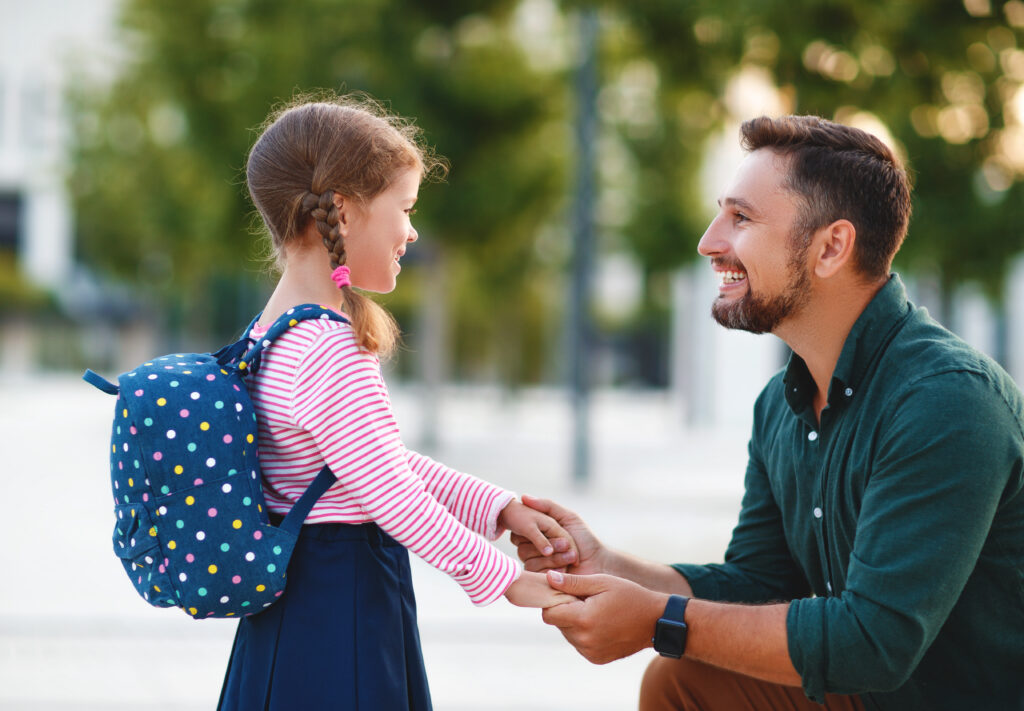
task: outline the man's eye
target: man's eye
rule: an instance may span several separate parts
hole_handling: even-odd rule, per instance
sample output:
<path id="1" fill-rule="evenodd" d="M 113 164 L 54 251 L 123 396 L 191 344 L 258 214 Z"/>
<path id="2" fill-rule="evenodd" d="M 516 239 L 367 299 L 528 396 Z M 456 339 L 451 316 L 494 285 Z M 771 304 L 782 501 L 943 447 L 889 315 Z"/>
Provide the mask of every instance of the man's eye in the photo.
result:
<path id="1" fill-rule="evenodd" d="M 743 213 L 738 212 L 734 213 L 735 221 L 740 222 L 749 221 L 749 218 Z"/>

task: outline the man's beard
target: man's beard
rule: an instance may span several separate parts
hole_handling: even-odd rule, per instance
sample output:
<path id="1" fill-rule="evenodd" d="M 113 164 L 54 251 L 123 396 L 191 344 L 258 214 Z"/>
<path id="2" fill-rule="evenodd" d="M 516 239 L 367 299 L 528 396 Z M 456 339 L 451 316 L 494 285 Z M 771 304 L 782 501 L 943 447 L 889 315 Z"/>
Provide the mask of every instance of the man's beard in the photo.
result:
<path id="1" fill-rule="evenodd" d="M 806 304 L 810 296 L 810 279 L 805 263 L 807 248 L 793 247 L 788 264 L 790 280 L 783 293 L 773 296 L 755 294 L 748 283 L 748 292 L 736 301 L 726 301 L 719 295 L 712 304 L 712 316 L 721 325 L 730 329 L 743 330 L 756 334 L 771 333 L 782 321 L 795 313 Z"/>

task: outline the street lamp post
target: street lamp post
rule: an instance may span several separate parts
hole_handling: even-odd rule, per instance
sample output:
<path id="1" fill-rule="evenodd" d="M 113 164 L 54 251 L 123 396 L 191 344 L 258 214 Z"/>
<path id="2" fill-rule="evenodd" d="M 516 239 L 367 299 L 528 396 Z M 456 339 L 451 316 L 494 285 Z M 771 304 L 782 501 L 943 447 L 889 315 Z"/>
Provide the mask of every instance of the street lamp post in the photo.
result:
<path id="1" fill-rule="evenodd" d="M 579 19 L 579 64 L 575 85 L 577 100 L 576 135 L 577 161 L 572 233 L 573 251 L 570 308 L 569 312 L 571 336 L 570 358 L 573 417 L 573 482 L 579 487 L 585 487 L 589 480 L 590 378 L 589 358 L 590 340 L 590 290 L 594 245 L 594 146 L 597 135 L 597 92 L 598 88 L 596 52 L 598 21 L 596 9 L 588 7 L 582 10 Z"/>

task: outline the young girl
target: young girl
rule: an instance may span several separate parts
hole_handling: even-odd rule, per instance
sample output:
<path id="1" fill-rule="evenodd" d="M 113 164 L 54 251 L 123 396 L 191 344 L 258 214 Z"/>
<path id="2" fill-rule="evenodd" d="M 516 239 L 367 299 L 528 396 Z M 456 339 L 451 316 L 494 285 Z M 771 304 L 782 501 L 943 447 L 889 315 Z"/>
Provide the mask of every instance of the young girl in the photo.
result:
<path id="1" fill-rule="evenodd" d="M 507 529 L 531 539 L 541 551 L 568 550 L 572 538 L 554 520 L 516 501 L 514 494 L 407 450 L 401 442 L 377 359 L 393 350 L 397 327 L 387 312 L 353 288 L 385 293 L 395 288 L 401 258 L 418 236 L 410 221 L 422 177 L 444 166 L 418 143 L 418 131 L 367 102 L 343 99 L 299 104 L 274 115 L 248 155 L 247 178 L 250 194 L 269 231 L 283 271 L 278 284 L 250 336 L 258 339 L 280 314 L 299 304 L 316 303 L 341 311 L 351 321 L 303 320 L 265 349 L 261 366 L 248 383 L 259 418 L 259 447 L 270 514 L 284 515 L 326 462 L 339 479 L 308 515 L 288 569 L 288 585 L 282 598 L 264 612 L 240 620 L 220 700 L 219 709 L 360 709 L 372 711 L 431 708 L 418 634 L 407 548 L 452 577 L 476 605 L 487 605 L 503 595 L 516 606 L 547 607 L 575 599 L 549 588 L 542 574 L 521 571 L 520 565 L 487 543 Z"/>

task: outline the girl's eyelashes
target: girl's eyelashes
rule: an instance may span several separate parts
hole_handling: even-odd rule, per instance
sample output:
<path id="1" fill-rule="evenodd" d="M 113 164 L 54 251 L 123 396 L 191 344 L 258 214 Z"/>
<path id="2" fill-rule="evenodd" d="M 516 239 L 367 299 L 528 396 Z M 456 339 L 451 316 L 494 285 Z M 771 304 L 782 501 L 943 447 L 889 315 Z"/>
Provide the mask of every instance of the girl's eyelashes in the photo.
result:
<path id="1" fill-rule="evenodd" d="M 410 216 L 414 215 L 417 211 L 416 208 L 409 208 L 405 210 L 405 213 Z"/>

